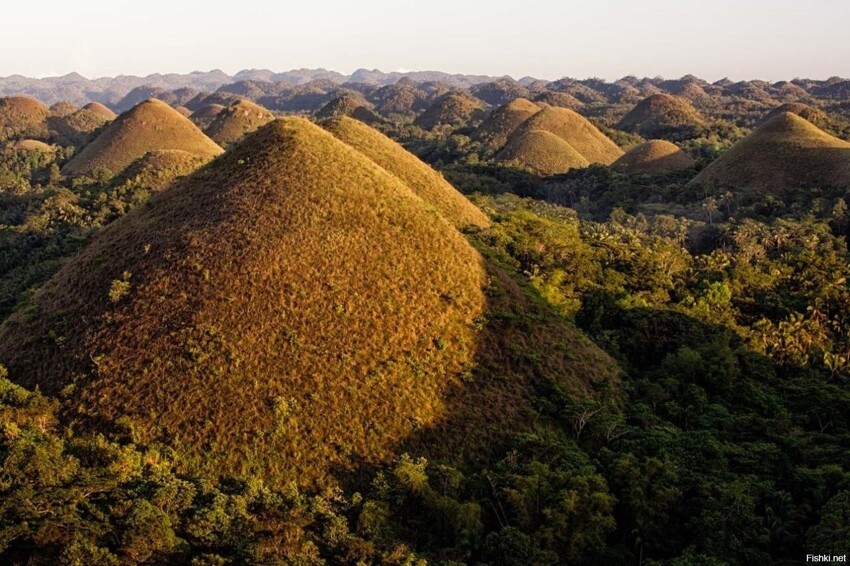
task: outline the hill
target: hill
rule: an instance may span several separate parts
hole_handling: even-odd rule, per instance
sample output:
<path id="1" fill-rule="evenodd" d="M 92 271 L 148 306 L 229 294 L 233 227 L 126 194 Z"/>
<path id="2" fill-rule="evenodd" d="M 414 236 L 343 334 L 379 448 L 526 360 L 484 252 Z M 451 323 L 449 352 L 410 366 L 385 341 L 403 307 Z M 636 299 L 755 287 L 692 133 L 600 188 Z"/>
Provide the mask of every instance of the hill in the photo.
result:
<path id="1" fill-rule="evenodd" d="M 101 116 L 109 121 L 113 120 L 117 118 L 117 114 L 107 107 L 100 103 L 96 102 L 90 102 L 83 107 L 83 109 L 94 114 Z"/>
<path id="2" fill-rule="evenodd" d="M 829 128 L 829 119 L 827 115 L 823 110 L 798 102 L 786 103 L 775 108 L 765 115 L 761 123 L 763 124 L 784 113 L 787 112 L 797 115 L 821 129 Z"/>
<path id="3" fill-rule="evenodd" d="M 682 169 L 686 169 L 695 165 L 695 160 L 673 143 L 663 140 L 651 140 L 632 148 L 611 166 L 630 174 L 663 174 Z"/>
<path id="4" fill-rule="evenodd" d="M 233 103 L 218 113 L 210 125 L 206 128 L 205 133 L 218 144 L 225 147 L 239 140 L 246 134 L 254 131 L 274 119 L 273 114 L 261 106 L 247 100 L 240 100 Z"/>
<path id="5" fill-rule="evenodd" d="M 485 226 L 489 224 L 487 217 L 451 185 L 436 171 L 409 152 L 396 142 L 374 129 L 352 118 L 342 117 L 322 122 L 322 126 L 337 138 L 361 153 L 407 185 L 413 193 L 432 206 L 457 227 L 470 225 Z"/>
<path id="6" fill-rule="evenodd" d="M 0 330 L 0 358 L 15 380 L 53 395 L 63 391 L 72 415 L 94 426 L 123 416 L 142 443 L 164 440 L 178 450 L 181 467 L 213 473 L 259 473 L 272 484 L 323 482 L 331 471 L 387 457 L 394 442 L 441 416 L 443 395 L 470 369 L 476 346 L 474 321 L 484 312 L 486 277 L 481 257 L 457 231 L 398 180 L 357 151 L 302 118 L 277 120 L 251 135 L 213 163 L 152 197 L 149 203 L 108 226 L 39 293 L 37 310 L 19 314 Z M 51 340 L 60 324 L 63 346 Z"/>
<path id="7" fill-rule="evenodd" d="M 225 109 L 225 105 L 215 103 L 211 103 L 202 106 L 189 117 L 192 122 L 196 124 L 199 128 L 204 129 L 210 125 L 219 113 Z"/>
<path id="8" fill-rule="evenodd" d="M 467 125 L 474 118 L 482 115 L 483 105 L 480 100 L 464 92 L 450 92 L 440 97 L 419 116 L 415 119 L 414 124 L 425 129 L 431 129 L 442 125 L 457 126 Z"/>
<path id="9" fill-rule="evenodd" d="M 155 150 L 147 153 L 127 167 L 115 180 L 115 184 L 122 184 L 126 182 L 132 182 L 138 184 L 151 191 L 159 191 L 163 189 L 176 179 L 192 173 L 206 163 L 209 159 L 181 150 Z"/>
<path id="10" fill-rule="evenodd" d="M 370 108 L 371 104 L 361 97 L 355 96 L 351 94 L 346 94 L 331 101 L 326 104 L 315 113 L 315 117 L 319 119 L 326 119 L 344 116 L 348 116 L 366 123 L 376 123 L 385 121 Z"/>
<path id="11" fill-rule="evenodd" d="M 104 107 L 101 109 L 88 105 L 66 116 L 51 116 L 48 121 L 51 132 L 60 143 L 82 147 L 90 142 L 92 138 L 103 126 L 111 121 L 116 116 L 110 110 Z"/>
<path id="12" fill-rule="evenodd" d="M 23 96 L 12 96 L 10 97 L 0 98 L 0 141 L 15 138 L 27 137 L 32 138 L 45 138 L 47 134 L 47 119 L 51 113 L 49 108 L 34 98 Z"/>
<path id="13" fill-rule="evenodd" d="M 533 101 L 541 106 L 545 105 L 568 108 L 576 110 L 584 106 L 582 102 L 573 96 L 569 94 L 562 92 L 546 91 L 536 96 Z"/>
<path id="14" fill-rule="evenodd" d="M 692 137 L 704 121 L 696 109 L 685 99 L 672 95 L 659 93 L 649 96 L 639 103 L 617 124 L 617 128 L 628 132 L 635 133 L 647 138 L 668 138 L 675 139 Z"/>
<path id="15" fill-rule="evenodd" d="M 488 146 L 497 148 L 503 146 L 512 132 L 521 124 L 536 113 L 540 111 L 540 107 L 525 98 L 517 98 L 494 110 L 475 131 L 475 138 Z"/>
<path id="16" fill-rule="evenodd" d="M 518 127 L 513 135 L 517 136 L 525 134 L 535 130 L 541 130 L 554 134 L 566 142 L 590 163 L 611 164 L 623 154 L 622 150 L 585 118 L 570 109 L 557 107 L 547 107 L 534 115 Z"/>
<path id="17" fill-rule="evenodd" d="M 163 102 L 151 99 L 134 107 L 120 116 L 106 127 L 96 139 L 86 146 L 63 167 L 62 172 L 66 175 L 80 175 L 89 173 L 98 168 L 102 168 L 118 174 L 134 161 L 150 151 L 165 149 L 179 149 L 209 159 L 221 153 L 221 148 L 199 130 L 194 124 Z"/>
<path id="18" fill-rule="evenodd" d="M 55 147 L 41 141 L 29 139 L 24 139 L 14 143 L 13 148 L 18 151 L 33 152 L 52 153 L 55 151 Z"/>
<path id="19" fill-rule="evenodd" d="M 175 106 L 174 109 L 179 113 L 185 117 L 189 118 L 193 113 L 193 112 L 184 106 Z"/>
<path id="20" fill-rule="evenodd" d="M 543 130 L 529 130 L 513 137 L 497 155 L 497 159 L 506 163 L 515 163 L 529 168 L 539 174 L 548 175 L 563 173 L 575 168 L 581 168 L 589 166 L 589 161 L 567 142 L 554 134 Z"/>
<path id="21" fill-rule="evenodd" d="M 850 143 L 831 136 L 797 115 L 787 112 L 777 115 L 733 146 L 703 170 L 692 182 L 696 184 L 745 188 L 763 191 L 810 187 L 850 187 Z"/>
<path id="22" fill-rule="evenodd" d="M 70 102 L 64 101 L 60 101 L 50 106 L 50 111 L 53 116 L 65 116 L 77 111 L 80 108 Z"/>

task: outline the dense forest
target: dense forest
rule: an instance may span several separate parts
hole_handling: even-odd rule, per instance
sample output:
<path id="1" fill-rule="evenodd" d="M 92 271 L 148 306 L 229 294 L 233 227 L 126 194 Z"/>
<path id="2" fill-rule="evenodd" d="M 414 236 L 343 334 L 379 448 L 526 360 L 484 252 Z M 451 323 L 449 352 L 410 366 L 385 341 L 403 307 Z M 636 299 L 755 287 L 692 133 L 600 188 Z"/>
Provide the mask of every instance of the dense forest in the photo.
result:
<path id="1" fill-rule="evenodd" d="M 517 284 L 530 306 L 523 310 L 495 310 L 479 323 L 497 333 L 528 333 L 551 318 L 578 331 L 616 361 L 618 388 L 581 398 L 542 377 L 535 383 L 529 426 L 493 442 L 486 457 L 464 462 L 425 456 L 413 446 L 384 466 L 368 466 L 332 486 L 310 489 L 291 483 L 282 490 L 253 475 L 211 477 L 183 472 L 176 446 L 140 441 L 129 422 L 118 421 L 98 432 L 62 417 L 65 398 L 22 388 L 0 366 L 0 558 L 10 564 L 437 564 L 644 564 L 648 565 L 797 564 L 808 554 L 844 554 L 850 545 L 850 265 L 846 238 L 850 230 L 848 187 L 809 187 L 767 192 L 692 183 L 693 178 L 749 132 L 752 120 L 746 109 L 733 119 L 719 118 L 688 132 L 667 135 L 695 160 L 688 168 L 654 174 L 633 174 L 600 164 L 549 176 L 502 160 L 475 135 L 474 121 L 428 129 L 402 118 L 376 126 L 431 164 L 490 218 L 490 225 L 466 228 L 463 235 L 485 259 Z M 0 157 L 0 321 L 31 308 L 34 293 L 104 227 L 146 203 L 153 190 L 150 177 L 118 175 L 103 169 L 72 177 L 59 170 L 76 152 L 70 145 L 48 153 L 7 146 Z M 610 105 L 598 104 L 587 116 L 624 150 L 644 142 L 641 134 L 614 129 Z M 509 352 L 513 362 L 537 373 L 543 344 Z M 117 303 L 130 286 L 130 274 L 109 288 Z M 482 365 L 469 380 L 499 380 Z M 500 412 L 507 407 L 486 406 L 481 411 Z"/>

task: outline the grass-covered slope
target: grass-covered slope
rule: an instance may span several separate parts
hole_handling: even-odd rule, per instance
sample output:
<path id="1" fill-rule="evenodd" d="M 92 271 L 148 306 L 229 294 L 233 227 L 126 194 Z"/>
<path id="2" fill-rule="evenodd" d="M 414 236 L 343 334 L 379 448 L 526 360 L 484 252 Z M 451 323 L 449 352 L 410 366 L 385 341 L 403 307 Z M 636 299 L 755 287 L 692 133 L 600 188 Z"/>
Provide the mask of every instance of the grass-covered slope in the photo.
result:
<path id="1" fill-rule="evenodd" d="M 532 116 L 517 128 L 513 135 L 518 136 L 534 130 L 541 130 L 554 134 L 569 144 L 590 163 L 611 164 L 622 155 L 623 151 L 588 120 L 570 109 L 558 107 L 547 107 Z"/>
<path id="2" fill-rule="evenodd" d="M 682 169 L 686 169 L 695 165 L 694 159 L 674 144 L 665 140 L 650 140 L 631 149 L 613 164 L 612 166 L 630 174 L 663 174 Z"/>
<path id="3" fill-rule="evenodd" d="M 513 131 L 521 124 L 542 109 L 538 105 L 524 98 L 517 98 L 494 110 L 480 126 L 475 133 L 475 137 L 484 144 L 494 148 L 498 148 L 503 146 Z"/>
<path id="4" fill-rule="evenodd" d="M 151 191 L 161 190 L 168 186 L 174 179 L 185 176 L 195 171 L 207 162 L 206 158 L 180 150 L 158 150 L 149 152 L 126 168 L 115 180 L 116 184 L 130 181 L 135 182 Z"/>
<path id="5" fill-rule="evenodd" d="M 617 128 L 625 131 L 639 134 L 647 138 L 654 138 L 676 136 L 682 136 L 687 137 L 694 134 L 699 127 L 704 124 L 704 119 L 688 100 L 665 93 L 658 93 L 647 97 L 639 103 L 618 123 Z"/>
<path id="6" fill-rule="evenodd" d="M 541 175 L 552 175 L 558 173 L 565 173 L 571 169 L 587 167 L 590 163 L 566 141 L 554 134 L 543 130 L 529 130 L 513 137 L 497 155 L 498 159 L 509 164 L 515 163 L 528 168 Z"/>
<path id="7" fill-rule="evenodd" d="M 839 187 L 850 186 L 850 143 L 831 136 L 796 114 L 785 112 L 774 117 L 728 150 L 708 166 L 694 179 L 693 183 L 727 187 L 746 188 L 760 190 L 779 190 L 806 187 Z"/>
<path id="8" fill-rule="evenodd" d="M 78 175 L 90 173 L 99 168 L 105 169 L 115 174 L 119 173 L 134 161 L 145 155 L 149 151 L 173 149 L 182 150 L 209 159 L 221 153 L 222 149 L 206 136 L 189 120 L 161 101 L 150 99 L 130 109 L 108 125 L 98 136 L 63 167 L 62 172 L 66 175 Z"/>
<path id="9" fill-rule="evenodd" d="M 12 96 L 0 98 L 0 141 L 21 137 L 42 138 L 47 135 L 47 119 L 51 113 L 49 108 L 36 99 L 24 96 Z"/>
<path id="10" fill-rule="evenodd" d="M 401 180 L 417 195 L 432 206 L 457 227 L 461 227 L 469 225 L 486 226 L 489 222 L 485 214 L 481 211 L 442 177 L 442 175 L 420 160 L 397 143 L 380 132 L 357 120 L 345 117 L 324 121 L 321 125 L 339 139 L 363 154 L 387 171 Z"/>
<path id="11" fill-rule="evenodd" d="M 247 134 L 256 130 L 274 119 L 274 115 L 265 108 L 247 100 L 240 100 L 218 112 L 211 124 L 206 128 L 205 133 L 218 144 L 225 147 L 237 141 Z"/>
<path id="12" fill-rule="evenodd" d="M 303 119 L 286 119 L 269 124 L 204 169 L 176 183 L 101 232 L 84 252 L 64 267 L 38 295 L 32 308 L 13 317 L 0 332 L 0 358 L 15 381 L 67 399 L 68 417 L 94 425 L 122 418 L 140 442 L 163 441 L 178 448 L 183 467 L 208 472 L 257 472 L 275 486 L 291 479 L 304 484 L 323 481 L 335 470 L 388 457 L 395 442 L 443 416 L 443 395 L 471 369 L 477 346 L 477 322 L 484 312 L 486 279 L 482 259 L 457 230 L 400 181 L 360 153 Z"/>

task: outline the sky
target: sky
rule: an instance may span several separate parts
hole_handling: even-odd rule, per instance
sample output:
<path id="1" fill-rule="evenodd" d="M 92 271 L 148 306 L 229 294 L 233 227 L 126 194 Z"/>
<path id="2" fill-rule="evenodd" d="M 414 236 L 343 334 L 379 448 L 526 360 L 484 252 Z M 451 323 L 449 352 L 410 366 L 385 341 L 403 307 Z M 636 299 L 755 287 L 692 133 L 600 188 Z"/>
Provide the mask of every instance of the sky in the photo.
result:
<path id="1" fill-rule="evenodd" d="M 358 0 L 318 0 L 293 3 L 270 0 L 241 0 L 219 3 L 209 0 L 148 0 L 130 3 L 119 0 L 61 1 L 47 0 L 39 2 L 10 2 L 3 6 L 0 27 L 0 76 L 19 74 L 36 78 L 76 72 L 91 77 L 220 69 L 230 74 L 248 68 L 282 71 L 297 68 L 327 68 L 347 74 L 359 68 L 396 70 L 436 70 L 454 73 L 525 76 L 547 79 L 601 77 L 612 81 L 627 75 L 674 78 L 690 73 L 712 81 L 722 78 L 780 80 L 850 76 L 850 0 L 496 0 L 473 2 L 461 0 Z"/>

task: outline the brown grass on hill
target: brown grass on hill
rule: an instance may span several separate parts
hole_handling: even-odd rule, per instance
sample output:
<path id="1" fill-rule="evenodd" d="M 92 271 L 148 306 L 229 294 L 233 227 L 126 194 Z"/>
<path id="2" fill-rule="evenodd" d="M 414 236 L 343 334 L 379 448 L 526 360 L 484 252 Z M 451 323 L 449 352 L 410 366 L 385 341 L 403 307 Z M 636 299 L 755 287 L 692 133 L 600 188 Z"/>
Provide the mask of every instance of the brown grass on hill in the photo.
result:
<path id="1" fill-rule="evenodd" d="M 55 147 L 41 141 L 29 139 L 17 141 L 13 146 L 14 149 L 20 151 L 32 151 L 46 153 L 51 153 L 55 151 Z"/>
<path id="2" fill-rule="evenodd" d="M 94 426 L 119 418 L 140 443 L 161 441 L 174 446 L 182 469 L 211 473 L 258 473 L 272 485 L 327 483 L 332 472 L 392 457 L 393 447 L 412 432 L 446 417 L 444 397 L 471 369 L 477 346 L 477 324 L 485 309 L 483 260 L 458 231 L 396 178 L 357 151 L 302 118 L 275 120 L 228 151 L 224 156 L 154 196 L 149 203 L 108 226 L 35 297 L 36 307 L 13 316 L 0 331 L 0 358 L 17 382 L 66 398 L 67 417 Z M 487 407 L 485 412 L 501 413 L 503 407 Z"/>
<path id="3" fill-rule="evenodd" d="M 27 137 L 34 138 L 47 138 L 47 119 L 51 113 L 49 108 L 34 98 L 23 96 L 12 96 L 10 97 L 0 98 L 0 141 L 15 138 Z"/>
<path id="4" fill-rule="evenodd" d="M 647 138 L 656 138 L 679 134 L 686 135 L 691 134 L 705 122 L 697 110 L 685 99 L 668 94 L 659 93 L 651 95 L 639 103 L 618 123 L 617 128 L 628 132 L 637 133 Z"/>
<path id="5" fill-rule="evenodd" d="M 494 110 L 484 121 L 475 132 L 476 139 L 493 148 L 502 147 L 515 129 L 529 118 L 541 110 L 536 104 L 524 98 L 517 98 Z"/>
<path id="6" fill-rule="evenodd" d="M 119 173 L 134 161 L 150 151 L 165 149 L 179 149 L 209 159 L 221 153 L 222 149 L 206 136 L 189 120 L 161 101 L 150 99 L 134 107 L 109 124 L 97 138 L 85 147 L 61 169 L 64 175 L 80 175 L 89 173 L 98 168 L 103 168 L 115 174 Z"/>
<path id="7" fill-rule="evenodd" d="M 209 159 L 181 150 L 158 150 L 149 152 L 126 168 L 116 181 L 119 185 L 125 182 L 134 182 L 152 191 L 159 191 L 165 188 L 176 179 L 190 174 L 205 164 Z"/>
<path id="8" fill-rule="evenodd" d="M 789 112 L 797 115 L 818 127 L 822 129 L 829 126 L 829 120 L 827 114 L 822 110 L 797 101 L 793 103 L 785 103 L 773 109 L 765 116 L 761 122 L 763 124 L 785 112 Z"/>
<path id="9" fill-rule="evenodd" d="M 347 116 L 368 124 L 384 122 L 385 121 L 370 108 L 371 104 L 360 96 L 356 96 L 351 94 L 347 94 L 334 99 L 323 106 L 314 114 L 317 119 L 326 119 L 338 117 Z"/>
<path id="10" fill-rule="evenodd" d="M 49 128 L 54 138 L 61 144 L 81 147 L 89 143 L 99 130 L 111 121 L 102 113 L 93 111 L 86 106 L 71 114 L 59 117 L 55 116 L 48 118 Z"/>
<path id="11" fill-rule="evenodd" d="M 83 107 L 83 109 L 103 117 L 108 121 L 111 121 L 117 118 L 117 114 L 103 104 L 96 102 L 90 102 Z"/>
<path id="12" fill-rule="evenodd" d="M 52 115 L 61 117 L 66 116 L 75 112 L 80 109 L 75 105 L 66 101 L 61 101 L 54 104 L 49 108 Z"/>
<path id="13" fill-rule="evenodd" d="M 590 163 L 611 164 L 623 154 L 622 150 L 585 118 L 570 109 L 555 107 L 547 107 L 534 115 L 516 129 L 513 135 L 518 136 L 536 130 L 541 130 L 554 134 L 566 142 Z"/>
<path id="14" fill-rule="evenodd" d="M 464 92 L 451 92 L 442 96 L 417 117 L 414 124 L 425 129 L 432 129 L 441 125 L 458 126 L 466 125 L 472 120 L 483 115 L 483 105 L 480 100 Z"/>
<path id="15" fill-rule="evenodd" d="M 206 128 L 205 133 L 222 147 L 226 147 L 240 139 L 245 135 L 256 130 L 274 119 L 274 115 L 266 109 L 248 100 L 240 100 L 233 103 L 218 113 L 212 123 Z"/>
<path id="16" fill-rule="evenodd" d="M 203 130 L 207 128 L 214 120 L 219 113 L 227 107 L 221 104 L 214 103 L 212 104 L 206 104 L 194 112 L 189 118 L 194 123 Z"/>
<path id="17" fill-rule="evenodd" d="M 733 146 L 703 170 L 691 183 L 713 186 L 744 188 L 763 191 L 811 187 L 850 187 L 850 143 L 831 136 L 797 115 L 786 112 L 773 118 Z"/>
<path id="18" fill-rule="evenodd" d="M 341 117 L 322 122 L 322 126 L 337 138 L 363 154 L 385 170 L 405 183 L 413 192 L 438 211 L 457 227 L 472 225 L 481 227 L 489 225 L 488 217 L 443 178 L 442 175 L 410 153 L 397 143 L 380 132 L 356 120 L 346 117 Z"/>
<path id="19" fill-rule="evenodd" d="M 516 164 L 528 168 L 541 175 L 551 175 L 559 173 L 563 173 L 575 168 L 583 168 L 589 166 L 590 162 L 568 143 L 561 138 L 554 134 L 543 130 L 529 130 L 514 136 L 496 156 L 499 160 L 509 164 Z"/>
<path id="20" fill-rule="evenodd" d="M 177 106 L 173 108 L 179 113 L 185 117 L 189 118 L 192 114 L 192 111 L 187 108 L 184 106 Z"/>
<path id="21" fill-rule="evenodd" d="M 663 140 L 650 140 L 631 149 L 615 162 L 612 166 L 629 174 L 663 174 L 695 166 L 695 160 L 673 143 Z"/>

